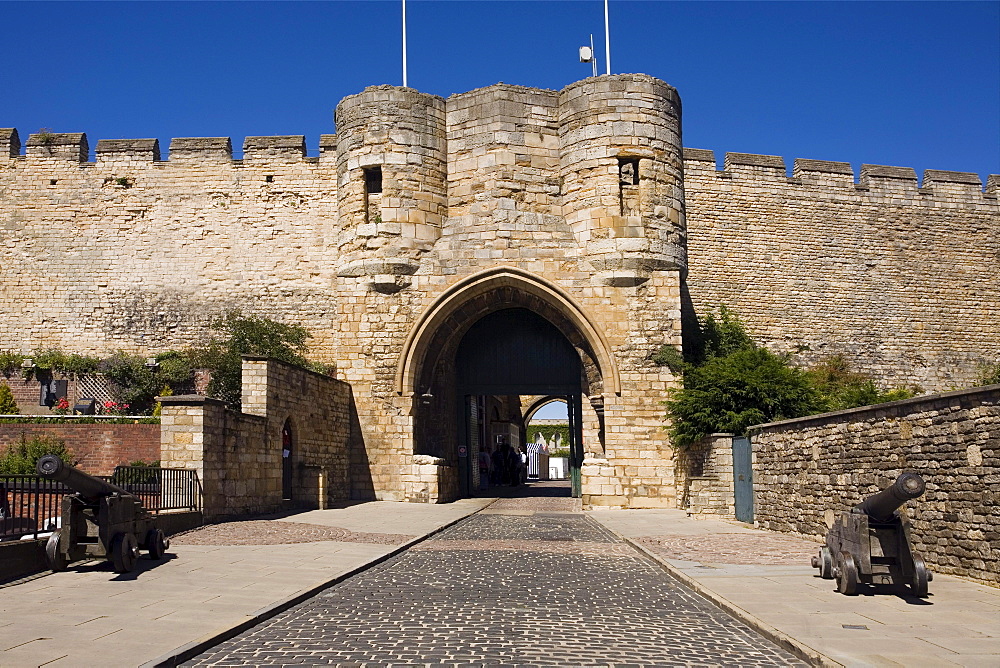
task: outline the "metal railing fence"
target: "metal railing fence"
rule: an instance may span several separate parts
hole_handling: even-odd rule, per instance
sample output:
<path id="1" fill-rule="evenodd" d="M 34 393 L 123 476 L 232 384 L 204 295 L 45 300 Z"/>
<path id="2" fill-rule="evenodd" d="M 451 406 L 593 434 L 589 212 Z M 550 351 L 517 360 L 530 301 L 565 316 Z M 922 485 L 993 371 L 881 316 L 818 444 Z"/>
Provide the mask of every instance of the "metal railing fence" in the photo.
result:
<path id="1" fill-rule="evenodd" d="M 0 475 L 0 541 L 15 540 L 25 537 L 37 538 L 40 534 L 52 531 L 60 527 L 62 497 L 76 492 L 62 483 L 34 475 Z M 201 509 L 201 488 L 196 472 L 192 470 L 143 467 L 118 466 L 111 476 L 93 476 L 111 483 L 138 497 L 146 509 L 153 513 L 170 510 L 187 510 L 196 511 Z"/>
<path id="2" fill-rule="evenodd" d="M 33 475 L 9 475 L 0 477 L 0 540 L 18 539 L 24 536 L 36 536 L 40 533 L 56 530 L 61 521 L 61 503 L 63 496 L 74 492 L 62 483 Z"/>
<path id="3" fill-rule="evenodd" d="M 117 466 L 109 481 L 140 498 L 145 508 L 151 512 L 170 510 L 187 510 L 196 511 L 201 509 L 201 490 L 196 471 L 185 469 L 176 469 L 153 467 Z"/>

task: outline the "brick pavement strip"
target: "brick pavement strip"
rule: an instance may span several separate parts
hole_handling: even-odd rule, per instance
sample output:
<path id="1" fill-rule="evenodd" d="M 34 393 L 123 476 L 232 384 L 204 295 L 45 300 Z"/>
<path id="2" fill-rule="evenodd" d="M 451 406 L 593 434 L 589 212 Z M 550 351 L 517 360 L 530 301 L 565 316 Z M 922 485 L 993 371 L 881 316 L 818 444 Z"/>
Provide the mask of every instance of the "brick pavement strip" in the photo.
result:
<path id="1" fill-rule="evenodd" d="M 655 553 L 667 558 L 716 563 L 755 565 L 808 565 L 812 556 L 817 554 L 820 544 L 792 536 L 760 532 L 749 533 L 716 533 L 698 536 L 686 535 L 650 536 L 636 537 L 632 540 Z"/>
<path id="2" fill-rule="evenodd" d="M 379 566 L 358 575 L 199 656 L 186 665 L 490 665 L 545 666 L 561 665 L 618 666 L 718 665 L 767 666 L 803 665 L 800 661 L 667 576 L 660 567 L 591 519 L 579 514 L 513 516 L 481 513 L 465 520 Z"/>
<path id="3" fill-rule="evenodd" d="M 324 541 L 350 542 L 389 545 L 398 545 L 413 539 L 413 535 L 357 532 L 337 527 L 295 522 L 277 522 L 269 520 L 244 520 L 208 525 L 175 535 L 171 539 L 172 545 L 268 545 L 302 543 Z"/>

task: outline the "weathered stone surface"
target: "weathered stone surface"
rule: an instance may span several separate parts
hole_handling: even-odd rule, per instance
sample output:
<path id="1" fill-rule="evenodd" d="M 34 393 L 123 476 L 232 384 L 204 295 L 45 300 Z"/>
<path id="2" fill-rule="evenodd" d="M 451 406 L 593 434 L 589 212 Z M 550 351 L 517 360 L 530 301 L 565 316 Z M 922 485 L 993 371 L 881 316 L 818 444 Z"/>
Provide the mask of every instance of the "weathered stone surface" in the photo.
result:
<path id="1" fill-rule="evenodd" d="M 337 134 L 322 135 L 317 159 L 303 156 L 301 136 L 246 139 L 243 160 L 233 160 L 230 138 L 174 138 L 166 162 L 143 139 L 99 143 L 98 160 L 89 164 L 86 135 L 47 133 L 31 136 L 26 156 L 18 156 L 16 131 L 0 133 L 0 336 L 4 348 L 25 352 L 52 347 L 92 355 L 121 350 L 149 354 L 202 342 L 212 319 L 235 308 L 309 328 L 311 358 L 337 364 L 341 378 L 353 386 L 352 434 L 364 447 L 351 451 L 351 496 L 392 500 L 448 498 L 457 488 L 457 426 L 439 427 L 429 415 L 455 415 L 454 388 L 434 387 L 434 403 L 424 413 L 416 398 L 428 391 L 434 377 L 452 378 L 457 343 L 475 320 L 501 308 L 529 308 L 554 324 L 580 353 L 584 378 L 584 503 L 625 506 L 675 506 L 678 492 L 660 402 L 679 379 L 649 359 L 664 344 L 681 347 L 681 317 L 723 302 L 741 315 L 757 338 L 805 363 L 839 352 L 886 384 L 916 383 L 931 391 L 970 382 L 978 362 L 1000 358 L 1000 282 L 996 278 L 998 208 L 995 194 L 983 195 L 970 180 L 933 172 L 919 190 L 913 170 L 866 166 L 856 186 L 839 162 L 801 161 L 790 180 L 781 157 L 729 154 L 725 171 L 717 171 L 713 153 L 681 148 L 680 99 L 675 89 L 651 76 L 629 74 L 586 79 L 557 92 L 500 84 L 443 99 L 408 89 L 377 85 L 342 101 L 336 110 Z M 446 461 L 433 472 L 412 460 L 415 454 L 435 454 Z"/>
<path id="2" fill-rule="evenodd" d="M 891 484 L 903 471 L 914 471 L 924 478 L 928 488 L 923 496 L 906 504 L 904 513 L 912 520 L 911 538 L 915 549 L 934 570 L 971 577 L 989 583 L 1000 584 L 1000 429 L 1000 386 L 991 386 L 765 425 L 751 429 L 754 453 L 755 520 L 765 529 L 819 536 L 827 534 L 828 520 Z"/>

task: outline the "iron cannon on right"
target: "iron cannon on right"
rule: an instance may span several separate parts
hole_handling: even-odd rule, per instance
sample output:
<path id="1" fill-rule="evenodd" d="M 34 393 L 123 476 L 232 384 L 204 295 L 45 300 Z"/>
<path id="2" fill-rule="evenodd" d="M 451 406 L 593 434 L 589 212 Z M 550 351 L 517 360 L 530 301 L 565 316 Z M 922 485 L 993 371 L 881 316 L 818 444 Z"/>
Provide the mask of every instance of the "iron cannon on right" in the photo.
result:
<path id="1" fill-rule="evenodd" d="M 910 522 L 897 511 L 907 502 L 922 495 L 925 490 L 925 481 L 916 473 L 902 473 L 891 486 L 869 497 L 849 511 L 844 511 L 827 534 L 826 543 L 812 559 L 812 566 L 820 570 L 820 576 L 825 579 L 836 579 L 838 591 L 846 595 L 856 595 L 859 583 L 907 585 L 914 596 L 926 597 L 932 576 L 921 558 L 913 553 L 910 538 Z"/>

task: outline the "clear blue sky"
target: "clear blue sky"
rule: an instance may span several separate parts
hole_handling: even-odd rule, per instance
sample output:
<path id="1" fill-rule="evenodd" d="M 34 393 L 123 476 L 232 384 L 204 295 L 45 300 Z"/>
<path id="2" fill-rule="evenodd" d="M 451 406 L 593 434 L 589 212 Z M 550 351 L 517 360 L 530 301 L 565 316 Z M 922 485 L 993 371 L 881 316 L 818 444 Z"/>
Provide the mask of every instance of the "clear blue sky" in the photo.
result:
<path id="1" fill-rule="evenodd" d="M 976 172 L 1000 173 L 1000 2 L 671 2 L 611 0 L 612 65 L 615 72 L 644 72 L 677 86 L 684 104 L 684 146 L 714 149 L 720 161 L 724 151 L 772 154 L 842 161 Z M 316 153 L 319 135 L 333 131 L 332 110 L 339 99 L 374 84 L 401 84 L 400 1 L 379 2 L 0 2 L 5 27 L 0 72 L 0 127 L 17 127 L 23 138 L 43 127 L 59 132 L 87 132 L 92 148 L 100 138 L 159 137 L 164 153 L 173 136 L 231 136 L 238 151 L 245 135 L 305 134 L 311 155 Z M 590 74 L 590 65 L 578 63 L 577 50 L 593 32 L 603 72 L 603 1 L 502 2 L 409 0 L 409 85 L 442 96 L 498 82 L 557 89 Z"/>

